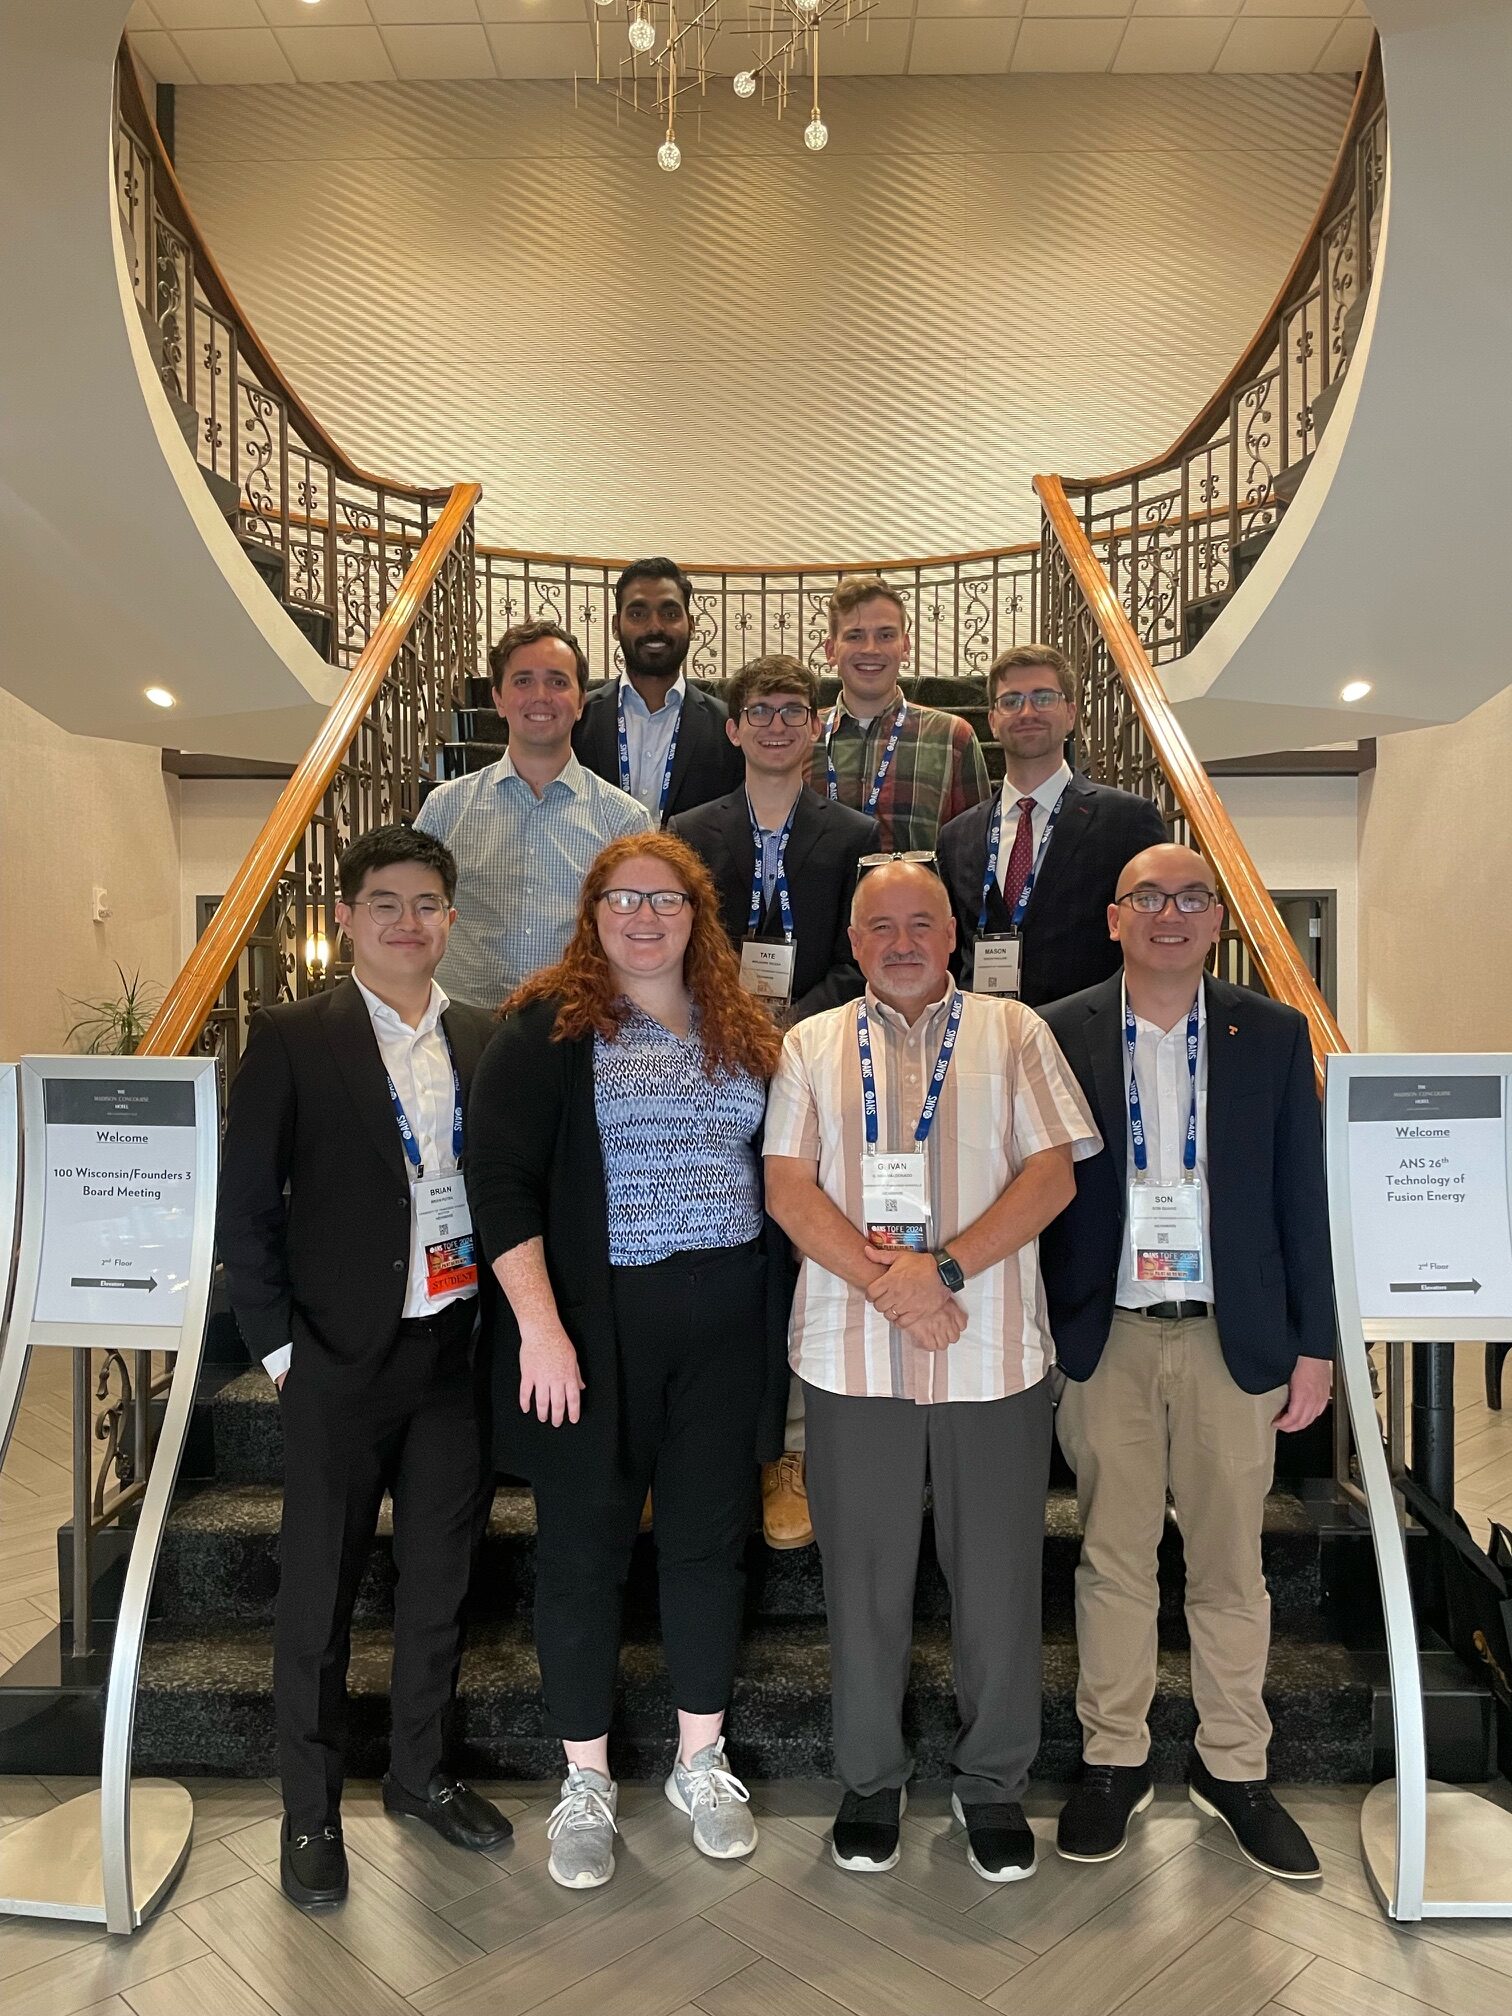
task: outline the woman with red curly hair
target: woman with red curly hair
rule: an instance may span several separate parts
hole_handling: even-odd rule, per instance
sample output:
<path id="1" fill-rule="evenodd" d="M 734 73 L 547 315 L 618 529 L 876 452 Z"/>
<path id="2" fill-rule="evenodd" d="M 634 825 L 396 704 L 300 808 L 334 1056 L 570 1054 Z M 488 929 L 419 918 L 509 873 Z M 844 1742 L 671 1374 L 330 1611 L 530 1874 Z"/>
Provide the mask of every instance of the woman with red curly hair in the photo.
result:
<path id="1" fill-rule="evenodd" d="M 663 1643 L 678 1712 L 679 1747 L 666 1796 L 691 1817 L 694 1845 L 719 1859 L 748 1855 L 757 1841 L 744 1788 L 725 1765 L 722 1731 L 741 1628 L 745 1548 L 756 1505 L 758 1419 L 772 1380 L 783 1376 L 783 1327 L 769 1322 L 758 1136 L 781 1039 L 767 1012 L 742 989 L 713 886 L 699 858 L 675 836 L 650 832 L 611 842 L 585 877 L 575 932 L 561 960 L 517 989 L 475 1077 L 469 1112 L 467 1171 L 476 1231 L 501 1291 L 492 1308 L 497 1464 L 532 1483 L 537 1515 L 535 1630 L 548 1719 L 563 1742 L 568 1772 L 549 1828 L 551 1876 L 568 1887 L 596 1887 L 612 1877 L 617 1793 L 608 1765 L 608 1730 L 618 1661 L 621 1600 L 644 1499 L 653 1485 Z"/>

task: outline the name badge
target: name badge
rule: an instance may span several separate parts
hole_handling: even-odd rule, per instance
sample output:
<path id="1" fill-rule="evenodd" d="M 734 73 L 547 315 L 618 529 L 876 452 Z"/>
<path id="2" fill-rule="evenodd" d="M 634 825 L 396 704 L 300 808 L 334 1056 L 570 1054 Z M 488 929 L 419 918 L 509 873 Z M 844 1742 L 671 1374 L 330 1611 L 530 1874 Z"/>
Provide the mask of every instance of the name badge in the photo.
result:
<path id="1" fill-rule="evenodd" d="M 427 1295 L 434 1298 L 477 1287 L 477 1270 L 473 1229 L 461 1171 L 453 1171 L 441 1175 L 420 1177 L 413 1186 L 414 1204 L 425 1258 Z"/>
<path id="2" fill-rule="evenodd" d="M 740 976 L 742 988 L 775 1011 L 788 1006 L 792 996 L 796 944 L 766 939 L 749 938 L 741 945 Z"/>
<path id="3" fill-rule="evenodd" d="M 975 940 L 972 957 L 971 990 L 982 994 L 1018 998 L 1021 990 L 1022 934 L 1014 932 L 983 934 Z"/>
<path id="4" fill-rule="evenodd" d="M 930 1251 L 927 1155 L 921 1151 L 903 1154 L 867 1156 L 863 1169 L 863 1214 L 867 1238 L 873 1246 L 903 1248 L 924 1252 Z"/>
<path id="5" fill-rule="evenodd" d="M 1130 1184 L 1129 1221 L 1134 1275 L 1138 1281 L 1202 1284 L 1204 1280 L 1202 1229 L 1202 1193 L 1200 1181 L 1192 1180 L 1165 1187 L 1138 1181 Z"/>

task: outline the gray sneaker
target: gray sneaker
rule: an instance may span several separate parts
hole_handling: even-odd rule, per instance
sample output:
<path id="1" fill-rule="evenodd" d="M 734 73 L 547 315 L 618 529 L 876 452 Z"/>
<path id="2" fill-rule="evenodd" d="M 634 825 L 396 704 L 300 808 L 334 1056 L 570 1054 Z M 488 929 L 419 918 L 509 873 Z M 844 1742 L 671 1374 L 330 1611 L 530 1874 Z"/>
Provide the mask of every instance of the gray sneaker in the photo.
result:
<path id="1" fill-rule="evenodd" d="M 562 1786 L 562 1796 L 547 1822 L 547 1837 L 553 1844 L 547 1869 L 554 1882 L 569 1888 L 601 1887 L 609 1882 L 614 1872 L 614 1838 L 617 1832 L 617 1784 L 595 1771 L 571 1766 Z"/>
<path id="2" fill-rule="evenodd" d="M 666 1797 L 674 1806 L 691 1817 L 694 1846 L 704 1854 L 717 1859 L 735 1859 L 751 1854 L 758 1841 L 757 1829 L 748 1809 L 749 1795 L 741 1781 L 725 1767 L 723 1738 L 697 1753 L 688 1766 L 678 1760 L 665 1784 Z"/>

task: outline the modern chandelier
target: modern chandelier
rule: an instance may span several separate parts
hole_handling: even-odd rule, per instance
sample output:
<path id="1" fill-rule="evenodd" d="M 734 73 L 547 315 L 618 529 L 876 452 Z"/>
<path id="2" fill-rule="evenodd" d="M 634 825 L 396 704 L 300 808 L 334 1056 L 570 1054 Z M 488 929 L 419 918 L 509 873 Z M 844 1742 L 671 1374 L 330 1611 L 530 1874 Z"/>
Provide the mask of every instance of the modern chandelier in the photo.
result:
<path id="1" fill-rule="evenodd" d="M 678 116 L 700 117 L 711 89 L 728 86 L 737 98 L 774 106 L 781 119 L 795 91 L 807 91 L 811 107 L 802 138 L 810 152 L 824 150 L 830 136 L 820 109 L 821 35 L 825 29 L 842 32 L 871 12 L 876 0 L 702 0 L 597 0 L 595 83 L 612 90 L 620 105 L 653 119 L 665 130 L 655 158 L 665 171 L 676 171 L 683 159 L 676 135 Z M 711 69 L 716 37 L 726 65 L 732 41 L 749 57 L 730 79 Z"/>

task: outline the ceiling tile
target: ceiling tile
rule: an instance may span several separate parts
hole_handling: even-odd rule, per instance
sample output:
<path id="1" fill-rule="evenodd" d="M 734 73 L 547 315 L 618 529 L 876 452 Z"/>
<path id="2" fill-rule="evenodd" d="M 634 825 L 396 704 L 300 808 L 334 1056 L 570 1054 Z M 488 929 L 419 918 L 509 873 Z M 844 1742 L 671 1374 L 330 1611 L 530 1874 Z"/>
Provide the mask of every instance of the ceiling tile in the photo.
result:
<path id="1" fill-rule="evenodd" d="M 498 74 L 504 78 L 569 78 L 575 75 L 591 79 L 594 71 L 594 40 L 586 24 L 575 25 L 546 23 L 535 25 L 505 23 L 490 26 L 487 31 Z"/>
<path id="2" fill-rule="evenodd" d="M 162 27 L 169 30 L 238 27 L 261 27 L 267 25 L 255 0 L 149 0 Z"/>
<path id="3" fill-rule="evenodd" d="M 1234 17 L 1242 11 L 1243 0 L 1135 0 L 1134 11 L 1136 16 Z"/>
<path id="4" fill-rule="evenodd" d="M 279 39 L 300 82 L 331 83 L 392 80 L 394 71 L 376 27 L 316 26 L 282 30 Z"/>
<path id="5" fill-rule="evenodd" d="M 1108 17 L 1130 14 L 1132 0 L 1026 0 L 1025 10 L 1026 16 L 1043 17 Z"/>
<path id="6" fill-rule="evenodd" d="M 1117 73 L 1209 73 L 1229 34 L 1229 23 L 1222 19 L 1160 17 L 1131 19 L 1112 67 Z"/>
<path id="7" fill-rule="evenodd" d="M 965 17 L 976 18 L 1020 16 L 1024 10 L 1024 0 L 916 0 L 915 13 L 919 19 L 938 17 Z"/>
<path id="8" fill-rule="evenodd" d="M 585 24 L 588 13 L 584 0 L 478 0 L 478 10 L 484 21 L 504 21 L 540 24 L 559 22 Z M 622 34 L 626 26 L 617 9 L 605 9 L 604 13 L 611 20 L 620 19 Z"/>
<path id="9" fill-rule="evenodd" d="M 1346 19 L 1340 23 L 1326 46 L 1316 66 L 1319 71 L 1352 72 L 1362 70 L 1367 62 L 1374 30 L 1369 20 Z"/>
<path id="10" fill-rule="evenodd" d="M 383 39 L 398 78 L 410 81 L 496 77 L 497 73 L 485 31 L 480 24 L 462 25 L 391 27 L 383 31 Z"/>
<path id="11" fill-rule="evenodd" d="M 176 85 L 191 85 L 199 80 L 169 34 L 160 32 L 138 32 L 131 35 L 130 46 L 133 53 L 140 59 L 155 82 Z"/>
<path id="12" fill-rule="evenodd" d="M 249 29 L 189 30 L 179 31 L 173 38 L 201 84 L 287 83 L 295 81 L 294 74 L 270 28 Z"/>
<path id="13" fill-rule="evenodd" d="M 273 28 L 300 27 L 371 26 L 372 18 L 366 0 L 319 0 L 317 5 L 308 4 L 308 0 L 258 0 L 263 17 Z"/>
<path id="14" fill-rule="evenodd" d="M 1310 71 L 1319 59 L 1333 29 L 1328 19 L 1246 18 L 1236 20 L 1215 67 L 1219 72 L 1286 73 Z"/>
<path id="15" fill-rule="evenodd" d="M 1012 18 L 934 19 L 915 21 L 909 57 L 909 74 L 1000 74 L 1006 70 L 1019 24 Z"/>
<path id="16" fill-rule="evenodd" d="M 1009 66 L 1015 72 L 1102 72 L 1108 69 L 1127 25 L 1124 19 L 1047 20 L 1024 18 Z"/>
<path id="17" fill-rule="evenodd" d="M 842 75 L 901 74 L 904 68 L 912 24 L 910 20 L 893 18 L 881 19 L 871 16 L 832 39 L 825 33 L 821 74 Z"/>
<path id="18" fill-rule="evenodd" d="M 1342 16 L 1349 11 L 1350 0 L 1244 0 L 1243 13 L 1248 16 L 1275 17 L 1289 16 L 1306 17 Z"/>
<path id="19" fill-rule="evenodd" d="M 374 21 L 380 26 L 474 24 L 479 20 L 478 0 L 367 0 L 368 9 Z"/>
<path id="20" fill-rule="evenodd" d="M 126 31 L 133 34 L 161 29 L 162 24 L 146 0 L 135 0 L 126 22 Z"/>

